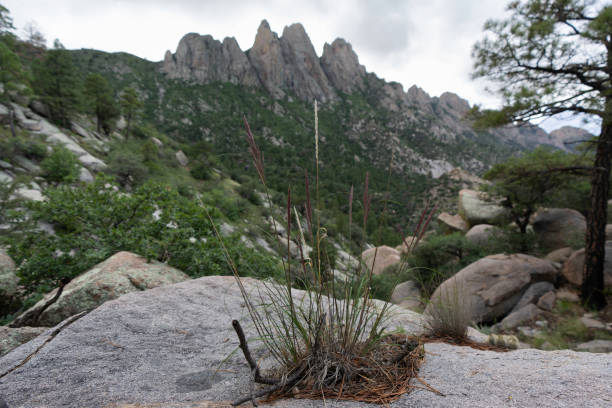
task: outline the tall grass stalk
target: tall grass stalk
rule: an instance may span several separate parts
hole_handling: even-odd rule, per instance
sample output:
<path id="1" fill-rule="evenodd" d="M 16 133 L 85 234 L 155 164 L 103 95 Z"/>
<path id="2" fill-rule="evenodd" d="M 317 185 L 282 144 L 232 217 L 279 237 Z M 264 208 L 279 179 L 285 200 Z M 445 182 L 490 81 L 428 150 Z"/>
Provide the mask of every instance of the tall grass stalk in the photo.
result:
<path id="1" fill-rule="evenodd" d="M 287 188 L 286 231 L 287 257 L 283 262 L 285 282 L 281 284 L 266 280 L 254 297 L 245 290 L 238 270 L 226 251 L 228 259 L 255 328 L 270 354 L 278 362 L 281 375 L 279 383 L 311 390 L 317 395 L 332 395 L 343 399 L 347 393 L 359 394 L 371 387 L 371 393 L 382 395 L 378 385 L 372 385 L 375 377 L 378 381 L 387 382 L 394 391 L 378 399 L 368 400 L 387 402 L 399 396 L 397 382 L 390 378 L 390 371 L 400 373 L 405 388 L 414 369 L 412 365 L 398 365 L 409 354 L 409 350 L 391 360 L 392 369 L 383 365 L 390 360 L 381 356 L 380 350 L 389 346 L 385 339 L 384 325 L 389 317 L 389 304 L 377 305 L 371 298 L 372 269 L 360 262 L 354 271 L 346 271 L 342 276 L 332 269 L 326 249 L 327 231 L 321 222 L 321 203 L 320 196 L 318 106 L 315 100 L 314 109 L 314 133 L 315 201 L 311 200 L 309 174 L 305 171 L 305 212 L 307 231 L 303 229 L 299 214 L 292 200 L 292 188 Z M 262 153 L 256 142 L 246 118 L 244 119 L 249 151 L 270 208 L 274 208 L 266 182 Z M 366 174 L 363 192 L 363 227 L 366 232 L 370 207 L 369 174 Z M 294 290 L 294 284 L 298 279 L 296 270 L 301 270 L 301 282 L 306 290 L 299 297 Z M 349 195 L 349 235 L 351 230 L 354 191 L 352 186 Z M 292 260 L 291 246 L 293 240 L 299 248 L 299 260 Z M 305 252 L 308 240 L 312 249 L 312 257 Z M 276 222 L 272 216 L 274 232 L 278 234 Z M 350 388 L 356 382 L 364 385 Z M 364 234 L 362 249 L 368 236 Z"/>

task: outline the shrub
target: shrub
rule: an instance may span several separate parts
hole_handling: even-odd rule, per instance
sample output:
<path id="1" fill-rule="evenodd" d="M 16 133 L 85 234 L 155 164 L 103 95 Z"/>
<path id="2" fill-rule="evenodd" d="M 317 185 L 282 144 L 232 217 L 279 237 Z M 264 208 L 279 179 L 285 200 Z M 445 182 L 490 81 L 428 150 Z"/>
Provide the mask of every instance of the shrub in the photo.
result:
<path id="1" fill-rule="evenodd" d="M 472 324 L 471 317 L 471 306 L 468 302 L 469 296 L 465 296 L 462 292 L 462 289 L 456 285 L 451 285 L 445 290 L 440 290 L 438 294 L 432 298 L 428 304 L 424 314 L 426 327 L 428 331 L 429 335 L 441 338 L 451 338 L 455 340 L 462 340 L 466 338 L 469 325 Z"/>
<path id="2" fill-rule="evenodd" d="M 50 155 L 41 162 L 41 168 L 43 172 L 43 177 L 49 181 L 57 183 L 64 182 L 70 182 L 75 181 L 78 177 L 81 165 L 74 154 L 66 148 L 62 146 L 56 146 Z"/>
<path id="3" fill-rule="evenodd" d="M 11 255 L 20 266 L 18 272 L 21 281 L 31 293 L 44 285 L 54 287 L 63 277 L 72 278 L 120 251 L 131 251 L 149 258 L 165 262 L 193 277 L 218 274 L 232 274 L 225 261 L 225 252 L 213 237 L 212 225 L 197 200 L 185 198 L 166 186 L 148 182 L 126 195 L 109 177 L 99 176 L 93 183 L 77 187 L 61 186 L 47 190 L 48 201 L 29 203 L 32 221 L 44 220 L 53 224 L 56 233 L 52 235 L 25 224 L 12 238 Z M 277 263 L 267 256 L 245 247 L 238 238 L 228 240 L 229 252 L 246 274 L 259 277 L 280 276 Z M 214 220 L 220 220 L 221 214 L 212 207 L 208 209 Z"/>
<path id="4" fill-rule="evenodd" d="M 141 154 L 133 151 L 116 149 L 110 155 L 106 172 L 116 177 L 117 181 L 123 186 L 130 185 L 139 185 L 147 178 L 149 171 L 147 167 L 143 164 L 144 158 Z"/>

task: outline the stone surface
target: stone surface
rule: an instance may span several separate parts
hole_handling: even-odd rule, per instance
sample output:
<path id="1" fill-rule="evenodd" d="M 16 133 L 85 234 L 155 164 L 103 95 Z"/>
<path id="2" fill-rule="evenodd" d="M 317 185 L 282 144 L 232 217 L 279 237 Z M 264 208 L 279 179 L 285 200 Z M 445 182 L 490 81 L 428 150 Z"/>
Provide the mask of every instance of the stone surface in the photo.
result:
<path id="1" fill-rule="evenodd" d="M 400 253 L 397 249 L 386 246 L 381 246 L 379 247 L 369 248 L 362 253 L 362 260 L 370 270 L 371 269 L 373 274 L 378 275 L 382 274 L 383 270 L 388 267 L 399 263 L 401 258 Z"/>
<path id="2" fill-rule="evenodd" d="M 394 304 L 406 309 L 412 310 L 416 310 L 422 306 L 421 301 L 421 293 L 419 288 L 415 281 L 407 281 L 397 285 L 394 289 L 392 293 L 390 301 Z"/>
<path id="3" fill-rule="evenodd" d="M 12 313 L 20 307 L 21 303 L 19 296 L 19 290 L 18 285 L 19 281 L 16 275 L 16 267 L 14 262 L 8 255 L 4 249 L 0 248 L 0 316 Z"/>
<path id="4" fill-rule="evenodd" d="M 533 322 L 539 315 L 543 311 L 533 304 L 529 304 L 518 310 L 513 312 L 507 316 L 501 321 L 500 326 L 503 329 L 507 330 L 512 329 L 527 323 Z"/>
<path id="5" fill-rule="evenodd" d="M 346 93 L 350 93 L 364 89 L 364 77 L 366 74 L 365 67 L 359 64 L 358 56 L 353 50 L 351 45 L 343 39 L 338 38 L 332 42 L 332 44 L 325 43 L 321 60 L 321 65 L 327 76 L 335 88 Z"/>
<path id="6" fill-rule="evenodd" d="M 586 230 L 586 219 L 582 214 L 575 210 L 571 209 L 549 209 L 536 212 L 532 225 L 541 246 L 546 249 L 553 250 L 570 246 L 580 240 L 584 242 L 584 238 Z"/>
<path id="7" fill-rule="evenodd" d="M 584 248 L 573 253 L 563 266 L 561 272 L 566 279 L 572 284 L 579 287 L 582 285 L 583 276 L 582 278 L 584 264 L 585 252 Z M 607 287 L 612 287 L 612 241 L 606 241 L 605 247 L 604 270 L 604 285 Z"/>
<path id="8" fill-rule="evenodd" d="M 443 211 L 437 218 L 441 226 L 447 230 L 451 232 L 459 231 L 462 232 L 466 232 L 469 230 L 469 226 L 466 222 L 461 216 L 457 215 L 451 215 Z"/>
<path id="9" fill-rule="evenodd" d="M 540 297 L 544 294 L 550 291 L 554 290 L 554 285 L 549 282 L 544 281 L 542 282 L 537 282 L 529 286 L 523 295 L 514 307 L 512 311 L 516 311 L 531 303 L 537 303 Z"/>
<path id="10" fill-rule="evenodd" d="M 497 233 L 501 231 L 499 228 L 492 225 L 486 224 L 478 224 L 469 229 L 465 236 L 466 239 L 470 242 L 477 245 L 486 245 L 491 239 Z"/>
<path id="11" fill-rule="evenodd" d="M 79 171 L 79 181 L 87 183 L 90 183 L 94 181 L 94 178 L 90 171 L 85 168 L 86 167 L 81 167 Z"/>
<path id="12" fill-rule="evenodd" d="M 511 311 L 531 284 L 542 281 L 553 282 L 558 273 L 550 262 L 530 256 L 521 254 L 505 255 L 499 254 L 485 257 L 469 265 L 441 284 L 432 295 L 433 302 L 442 294 L 457 294 L 457 298 L 461 299 L 463 306 L 469 308 L 472 321 L 490 321 L 501 318 Z"/>
<path id="13" fill-rule="evenodd" d="M 504 208 L 487 201 L 486 200 L 486 195 L 483 193 L 468 189 L 464 189 L 459 191 L 459 213 L 470 225 L 485 224 L 496 224 L 502 221 L 505 217 L 506 212 Z"/>
<path id="14" fill-rule="evenodd" d="M 556 295 L 554 291 L 550 291 L 541 296 L 537 303 L 537 306 L 541 309 L 546 311 L 550 311 L 554 308 L 556 299 Z"/>
<path id="15" fill-rule="evenodd" d="M 179 164 L 184 167 L 189 163 L 189 161 L 187 157 L 183 151 L 181 150 L 180 150 L 175 153 L 175 156 Z"/>
<path id="16" fill-rule="evenodd" d="M 600 330 L 604 330 L 606 329 L 606 325 L 602 322 L 591 317 L 585 316 L 584 316 L 580 318 L 580 320 L 584 325 L 586 327 L 589 329 Z"/>
<path id="17" fill-rule="evenodd" d="M 49 293 L 39 302 L 19 316 L 14 324 L 18 326 L 30 325 L 35 326 L 52 326 L 73 315 L 83 311 L 90 311 L 107 301 L 114 299 L 126 293 L 144 290 L 159 286 L 183 281 L 189 279 L 186 274 L 165 264 L 153 261 L 147 263 L 145 258 L 128 252 L 120 252 L 75 278 L 67 284 L 58 300 L 43 311 L 37 321 L 33 320 L 36 315 L 46 302 L 56 294 L 57 289 Z"/>
<path id="18" fill-rule="evenodd" d="M 558 263 L 562 264 L 567 261 L 574 251 L 571 247 L 565 247 L 553 251 L 549 253 L 544 258 L 554 263 Z"/>
<path id="19" fill-rule="evenodd" d="M 44 195 L 39 190 L 27 188 L 28 187 L 20 187 L 14 191 L 14 195 L 18 198 L 27 200 L 38 201 L 44 201 L 45 199 Z"/>
<path id="20" fill-rule="evenodd" d="M 612 340 L 593 340 L 588 342 L 582 343 L 576 346 L 577 351 L 584 351 L 592 353 L 612 353 Z"/>
<path id="21" fill-rule="evenodd" d="M 212 407 L 212 401 L 230 401 L 249 390 L 249 370 L 241 354 L 235 351 L 238 344 L 231 326 L 231 319 L 240 319 L 248 338 L 256 337 L 236 284 L 231 277 L 206 277 L 137 293 L 130 293 L 107 303 L 68 326 L 23 366 L 0 379 L 0 393 L 10 407 L 104 407 L 177 408 Z M 484 408 L 508 406 L 535 407 L 604 407 L 610 405 L 611 357 L 565 350 L 552 352 L 530 349 L 501 353 L 429 342 L 425 347 L 425 359 L 420 368 L 419 377 L 446 396 L 441 396 L 426 389 L 415 379 L 416 389 L 393 403 L 390 407 L 465 407 Z M 0 372 L 4 372 L 19 363 L 47 337 L 41 336 L 0 358 Z M 419 314 L 394 307 L 391 328 L 402 327 L 409 333 L 419 333 Z M 288 400 L 277 401 L 274 407 L 321 407 L 321 400 Z M 373 405 L 327 399 L 326 405 L 332 407 L 369 407 Z M 257 292 L 252 280 L 244 279 L 245 287 L 249 293 Z M 252 343 L 252 352 L 260 362 L 265 354 Z M 297 300 L 303 292 L 296 291 Z"/>
<path id="22" fill-rule="evenodd" d="M 565 287 L 560 289 L 556 292 L 557 299 L 577 303 L 580 301 L 579 294 L 577 293 L 573 290 L 568 288 L 569 287 Z"/>
<path id="23" fill-rule="evenodd" d="M 21 345 L 33 339 L 49 329 L 45 327 L 27 327 L 13 328 L 5 326 L 0 326 L 0 357 Z"/>
<path id="24" fill-rule="evenodd" d="M 235 38 L 227 37 L 221 42 L 208 35 L 201 35 L 194 33 L 188 33 L 181 39 L 174 55 L 167 50 L 162 66 L 162 72 L 166 73 L 169 78 L 180 79 L 202 83 L 206 83 L 218 81 L 250 86 L 256 86 L 260 84 L 255 71 L 245 54 L 241 51 Z"/>

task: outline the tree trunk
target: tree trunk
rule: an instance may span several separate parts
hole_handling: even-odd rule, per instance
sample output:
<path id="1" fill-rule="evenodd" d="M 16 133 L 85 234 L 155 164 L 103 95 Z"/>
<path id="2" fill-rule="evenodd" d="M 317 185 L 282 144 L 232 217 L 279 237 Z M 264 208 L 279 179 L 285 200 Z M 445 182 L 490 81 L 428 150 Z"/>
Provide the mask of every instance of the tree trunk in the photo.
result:
<path id="1" fill-rule="evenodd" d="M 586 236 L 585 263 L 583 271 L 582 302 L 585 306 L 599 310 L 606 306 L 606 299 L 603 292 L 604 288 L 604 265 L 606 236 L 605 231 L 607 219 L 607 207 L 609 190 L 610 163 L 612 152 L 612 98 L 607 97 L 605 110 L 600 137 L 598 141 L 593 174 L 591 180 L 591 209 L 588 215 Z"/>

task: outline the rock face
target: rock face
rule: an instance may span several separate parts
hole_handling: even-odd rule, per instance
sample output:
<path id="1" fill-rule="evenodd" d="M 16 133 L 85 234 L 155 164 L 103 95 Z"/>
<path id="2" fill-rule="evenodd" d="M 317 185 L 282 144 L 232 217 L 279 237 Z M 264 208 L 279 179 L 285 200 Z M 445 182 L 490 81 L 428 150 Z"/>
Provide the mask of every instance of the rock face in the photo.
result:
<path id="1" fill-rule="evenodd" d="M 459 213 L 470 225 L 485 224 L 495 224 L 503 220 L 505 216 L 505 212 L 504 208 L 487 201 L 484 194 L 473 190 L 464 189 L 459 192 Z"/>
<path id="2" fill-rule="evenodd" d="M 541 246 L 549 250 L 554 250 L 570 246 L 580 239 L 584 240 L 586 229 L 586 220 L 584 216 L 577 211 L 572 209 L 550 209 L 541 211 L 534 216 L 533 226 L 534 230 L 538 237 Z"/>
<path id="3" fill-rule="evenodd" d="M 12 328 L 4 326 L 0 326 L 0 357 L 6 354 L 17 347 L 33 339 L 47 330 L 47 328 L 41 327 L 28 327 Z"/>
<path id="4" fill-rule="evenodd" d="M 4 250 L 0 248 L 0 316 L 4 316 L 13 312 L 19 308 L 21 304 L 18 294 L 19 294 L 18 285 L 18 279 L 15 272 L 16 270 L 15 264 L 12 259 L 8 256 Z"/>
<path id="5" fill-rule="evenodd" d="M 322 57 L 321 58 L 321 64 L 330 81 L 335 88 L 345 93 L 350 93 L 364 89 L 364 77 L 366 73 L 365 67 L 359 64 L 358 56 L 353 50 L 351 45 L 343 39 L 337 39 L 330 44 L 325 43 Z"/>
<path id="6" fill-rule="evenodd" d="M 162 72 L 166 73 L 169 78 L 195 81 L 201 83 L 205 83 L 217 81 L 228 82 L 248 86 L 256 86 L 260 84 L 256 74 L 247 57 L 240 49 L 235 38 L 225 38 L 222 43 L 208 35 L 201 35 L 194 33 L 189 33 L 181 39 L 174 55 L 167 51 L 162 66 Z"/>
<path id="7" fill-rule="evenodd" d="M 549 292 L 554 290 L 554 286 L 551 282 L 543 281 L 541 282 L 537 282 L 529 286 L 528 288 L 512 310 L 513 312 L 523 308 L 529 304 L 533 304 L 537 303 L 541 296 Z"/>
<path id="8" fill-rule="evenodd" d="M 119 252 L 90 270 L 72 280 L 64 289 L 58 300 L 43 311 L 38 320 L 34 321 L 35 317 L 46 302 L 56 294 L 57 289 L 49 293 L 40 301 L 17 318 L 14 324 L 18 326 L 32 325 L 39 326 L 52 326 L 71 316 L 83 311 L 90 311 L 107 301 L 114 299 L 126 293 L 145 290 L 159 286 L 179 282 L 190 279 L 186 274 L 167 265 L 154 261 L 147 263 L 145 258 L 128 252 Z"/>
<path id="9" fill-rule="evenodd" d="M 298 23 L 287 27 L 283 31 L 282 37 L 279 39 L 276 33 L 272 32 L 268 23 L 264 20 L 260 25 L 253 46 L 247 55 L 265 88 L 273 95 L 277 97 L 284 96 L 284 90 L 291 90 L 302 99 L 311 99 L 315 98 L 321 101 L 327 101 L 335 98 L 335 93 L 331 84 L 322 68 L 313 46 L 302 25 Z"/>
<path id="10" fill-rule="evenodd" d="M 250 371 L 241 353 L 232 353 L 238 345 L 231 323 L 232 319 L 240 319 L 247 338 L 256 337 L 237 287 L 232 277 L 205 277 L 198 279 L 126 295 L 105 304 L 68 326 L 21 367 L 0 379 L 0 394 L 9 407 L 126 407 L 169 408 L 206 407 L 206 401 L 230 401 L 248 391 Z M 427 343 L 425 347 L 426 358 L 420 368 L 419 377 L 446 396 L 418 388 L 393 403 L 392 407 L 495 407 L 508 405 L 509 395 L 515 405 L 528 407 L 589 406 L 606 406 L 612 377 L 609 357 L 565 350 L 552 352 L 531 349 L 500 353 L 438 343 Z M 13 368 L 48 337 L 41 336 L 0 358 L 0 373 Z M 393 307 L 394 313 L 389 328 L 401 327 L 408 333 L 419 334 L 419 314 Z M 309 408 L 322 406 L 321 400 L 287 400 L 276 401 L 275 407 Z M 328 400 L 327 404 L 334 407 L 367 407 L 372 405 L 360 403 Z M 270 365 L 263 351 L 250 346 L 257 361 Z M 244 279 L 247 292 L 257 292 L 254 280 Z M 296 291 L 296 300 L 304 293 Z"/>
<path id="11" fill-rule="evenodd" d="M 583 271 L 585 255 L 585 248 L 575 251 L 565 263 L 561 271 L 564 277 L 572 284 L 576 286 L 581 286 L 583 279 Z M 605 249 L 604 268 L 604 285 L 607 287 L 612 287 L 612 241 L 606 241 Z"/>
<path id="12" fill-rule="evenodd" d="M 376 247 L 365 250 L 362 254 L 362 259 L 368 268 L 371 269 L 374 275 L 378 275 L 382 274 L 384 269 L 388 267 L 399 263 L 401 258 L 400 253 L 397 249 L 386 246 L 379 246 L 381 247 Z"/>
<path id="13" fill-rule="evenodd" d="M 469 308 L 473 321 L 489 321 L 501 318 L 511 311 L 527 289 L 533 283 L 543 281 L 554 282 L 557 272 L 550 262 L 523 254 L 505 255 L 499 254 L 485 257 L 467 266 L 451 278 L 443 282 L 436 290 L 431 298 L 434 303 L 442 296 L 442 300 L 450 294 L 456 294 L 456 298 L 463 303 L 459 306 Z"/>

